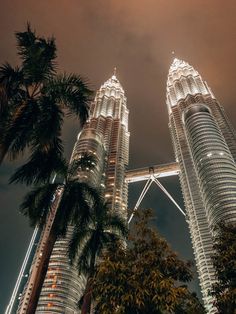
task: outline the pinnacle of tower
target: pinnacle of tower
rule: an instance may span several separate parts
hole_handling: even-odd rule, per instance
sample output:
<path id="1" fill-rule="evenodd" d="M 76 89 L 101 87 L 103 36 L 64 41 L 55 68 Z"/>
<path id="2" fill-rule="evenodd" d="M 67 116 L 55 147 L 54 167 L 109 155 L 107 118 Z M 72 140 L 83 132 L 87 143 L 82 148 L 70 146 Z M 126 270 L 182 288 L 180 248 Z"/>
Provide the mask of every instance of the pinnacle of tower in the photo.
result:
<path id="1" fill-rule="evenodd" d="M 174 58 L 174 59 L 170 67 L 169 73 L 170 72 L 175 71 L 179 69 L 187 67 L 191 67 L 188 63 L 184 61 L 177 58 Z"/>
<path id="2" fill-rule="evenodd" d="M 195 69 L 188 63 L 184 61 L 177 58 L 174 58 L 169 70 L 167 81 L 167 103 L 169 114 L 171 111 L 171 107 L 176 105 L 180 99 L 185 99 L 187 95 L 194 95 L 198 94 L 209 95 L 213 98 L 215 98 L 213 94 L 208 86 L 206 82 L 204 82 L 202 78 L 199 74 L 196 69 Z"/>
<path id="3" fill-rule="evenodd" d="M 174 59 L 170 67 L 167 81 L 167 85 L 170 85 L 174 83 L 172 82 L 181 78 L 181 76 L 187 76 L 191 75 L 195 77 L 200 75 L 199 74 L 188 62 L 187 64 L 187 62 L 177 58 L 174 58 Z"/>
<path id="4" fill-rule="evenodd" d="M 124 91 L 118 79 L 117 78 L 116 73 L 117 69 L 118 68 L 114 67 L 113 75 L 100 87 L 103 88 L 113 88 L 121 90 L 123 93 Z"/>
<path id="5" fill-rule="evenodd" d="M 118 79 L 116 77 L 116 73 L 117 69 L 118 68 L 114 67 L 113 76 L 112 74 L 112 79 L 115 79 L 113 80 Z"/>

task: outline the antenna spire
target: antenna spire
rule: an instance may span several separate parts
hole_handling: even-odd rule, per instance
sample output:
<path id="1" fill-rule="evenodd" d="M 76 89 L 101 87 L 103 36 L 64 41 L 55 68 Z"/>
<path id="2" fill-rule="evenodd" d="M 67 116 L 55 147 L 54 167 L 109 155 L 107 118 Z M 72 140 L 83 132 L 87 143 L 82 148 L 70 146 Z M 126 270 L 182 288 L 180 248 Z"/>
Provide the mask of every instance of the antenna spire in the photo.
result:
<path id="1" fill-rule="evenodd" d="M 118 68 L 114 67 L 113 75 L 116 76 L 117 69 Z"/>

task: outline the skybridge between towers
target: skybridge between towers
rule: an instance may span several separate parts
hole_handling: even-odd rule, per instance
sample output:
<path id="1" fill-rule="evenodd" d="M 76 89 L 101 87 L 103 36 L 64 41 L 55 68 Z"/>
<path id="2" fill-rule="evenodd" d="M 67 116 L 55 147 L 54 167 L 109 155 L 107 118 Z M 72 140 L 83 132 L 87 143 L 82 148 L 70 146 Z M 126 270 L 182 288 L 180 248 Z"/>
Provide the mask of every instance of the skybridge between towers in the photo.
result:
<path id="1" fill-rule="evenodd" d="M 153 175 L 158 178 L 162 177 L 165 177 L 177 175 L 179 174 L 179 167 L 178 163 L 174 162 L 172 163 L 164 164 L 147 167 L 130 170 L 126 170 L 126 182 L 131 183 L 143 181 L 148 180 L 152 174 Z"/>
<path id="2" fill-rule="evenodd" d="M 180 170 L 178 163 L 170 163 L 168 164 L 164 164 L 131 170 L 126 171 L 126 179 L 125 179 L 128 184 L 136 182 L 145 181 L 146 182 L 142 191 L 133 210 L 131 215 L 128 220 L 128 223 L 130 223 L 133 217 L 135 212 L 139 207 L 144 197 L 153 183 L 155 183 L 166 195 L 170 200 L 178 209 L 185 217 L 185 213 L 166 189 L 159 180 L 159 178 L 178 175 Z"/>

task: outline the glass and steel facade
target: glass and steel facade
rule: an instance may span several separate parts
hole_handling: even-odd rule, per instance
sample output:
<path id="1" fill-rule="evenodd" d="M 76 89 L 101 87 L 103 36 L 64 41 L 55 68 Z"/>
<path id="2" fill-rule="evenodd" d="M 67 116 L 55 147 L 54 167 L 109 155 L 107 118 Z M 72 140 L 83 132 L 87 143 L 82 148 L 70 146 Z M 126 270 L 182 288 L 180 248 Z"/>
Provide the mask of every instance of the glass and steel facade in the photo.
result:
<path id="1" fill-rule="evenodd" d="M 236 221 L 236 213 L 235 209 L 236 199 L 236 166 L 231 153 L 221 132 L 208 106 L 197 103 L 189 107 L 186 112 L 184 117 L 187 136 L 189 144 L 192 154 L 195 168 L 198 175 L 199 183 L 204 201 L 210 229 L 214 232 L 214 228 L 219 221 L 229 222 Z"/>
<path id="2" fill-rule="evenodd" d="M 170 68 L 167 83 L 167 104 L 169 115 L 169 124 L 176 160 L 179 164 L 180 170 L 179 176 L 185 203 L 187 222 L 188 222 L 204 303 L 209 314 L 217 312 L 212 304 L 212 298 L 208 295 L 208 291 L 215 280 L 213 267 L 211 262 L 212 248 L 212 237 L 215 225 L 220 221 L 230 222 L 236 220 L 236 134 L 226 115 L 222 106 L 218 103 L 209 87 L 196 70 L 186 62 L 175 59 Z"/>
<path id="3" fill-rule="evenodd" d="M 98 188 L 103 193 L 106 200 L 112 210 L 120 213 L 123 217 L 127 217 L 127 208 L 128 184 L 125 180 L 125 172 L 128 166 L 129 144 L 128 117 L 129 112 L 126 106 L 126 99 L 124 91 L 115 74 L 109 80 L 105 82 L 97 92 L 94 102 L 91 105 L 90 117 L 82 130 L 79 134 L 72 153 L 71 161 L 79 158 L 83 152 L 93 153 L 97 160 L 95 169 L 82 171 L 79 171 L 76 175 L 80 181 L 88 183 Z M 70 264 L 67 254 L 68 246 L 73 229 L 69 228 L 66 238 L 57 240 L 54 246 L 45 280 L 42 288 L 36 312 L 37 314 L 46 313 L 54 314 L 59 313 L 72 314 L 79 313 L 77 304 L 83 291 L 85 278 L 78 275 L 76 268 Z M 30 291 L 31 274 L 37 271 L 37 264 L 33 263 L 30 271 L 28 283 L 22 295 L 21 301 L 17 314 L 24 314 L 27 307 L 27 298 Z M 42 252 L 43 248 L 37 250 L 35 258 L 37 260 Z M 42 236 L 47 237 L 43 231 Z"/>

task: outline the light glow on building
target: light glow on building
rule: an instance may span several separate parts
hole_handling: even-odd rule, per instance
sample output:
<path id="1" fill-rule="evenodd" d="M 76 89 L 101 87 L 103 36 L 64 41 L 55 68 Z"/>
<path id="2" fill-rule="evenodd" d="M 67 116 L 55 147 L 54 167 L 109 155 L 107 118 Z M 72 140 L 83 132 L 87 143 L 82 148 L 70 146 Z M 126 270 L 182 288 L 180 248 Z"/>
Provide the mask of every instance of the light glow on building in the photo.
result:
<path id="1" fill-rule="evenodd" d="M 185 61 L 175 59 L 170 68 L 167 83 L 167 104 L 169 115 L 169 126 L 176 159 L 179 164 L 179 176 L 186 209 L 186 217 L 189 227 L 204 303 L 208 313 L 216 313 L 212 297 L 207 294 L 215 280 L 214 271 L 211 260 L 214 228 L 219 221 L 231 222 L 236 221 L 236 134 L 222 107 L 217 101 L 209 87 L 196 70 Z"/>

